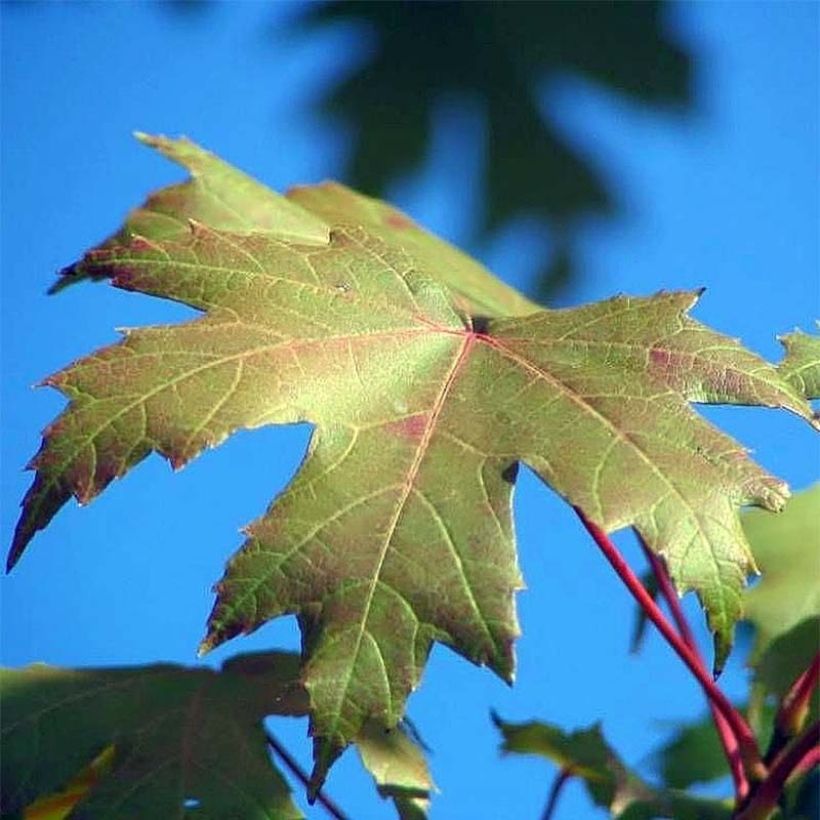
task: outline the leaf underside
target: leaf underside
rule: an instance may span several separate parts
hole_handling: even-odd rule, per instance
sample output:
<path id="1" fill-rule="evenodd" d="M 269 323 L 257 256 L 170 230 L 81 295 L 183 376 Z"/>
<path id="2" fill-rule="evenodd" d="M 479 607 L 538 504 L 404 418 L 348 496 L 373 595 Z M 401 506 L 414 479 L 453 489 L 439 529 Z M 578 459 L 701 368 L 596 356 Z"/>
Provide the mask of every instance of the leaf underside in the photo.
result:
<path id="1" fill-rule="evenodd" d="M 154 450 L 178 467 L 239 429 L 306 420 L 316 425 L 307 456 L 293 483 L 253 525 L 218 585 L 203 651 L 282 614 L 297 614 L 303 634 L 304 672 L 316 745 L 315 783 L 320 783 L 332 759 L 372 720 L 390 728 L 401 719 L 407 694 L 417 685 L 434 639 L 511 681 L 517 625 L 512 598 L 520 586 L 510 509 L 516 466 L 522 462 L 607 532 L 634 525 L 652 550 L 663 556 L 679 591 L 697 590 L 716 636 L 718 661 L 727 654 L 746 576 L 755 567 L 736 513 L 741 504 L 782 507 L 787 487 L 751 461 L 743 448 L 695 414 L 690 401 L 780 406 L 811 420 L 807 401 L 773 366 L 689 317 L 697 293 L 662 293 L 646 298 L 621 297 L 569 310 L 542 310 L 392 208 L 333 184 L 297 189 L 282 198 L 188 142 L 141 137 L 192 171 L 193 180 L 158 192 L 130 216 L 124 228 L 65 272 L 63 282 L 107 277 L 115 286 L 180 301 L 205 313 L 185 324 L 126 331 L 122 342 L 92 354 L 45 381 L 69 397 L 69 407 L 46 431 L 9 558 L 13 565 L 29 541 L 72 495 L 85 503 Z"/>

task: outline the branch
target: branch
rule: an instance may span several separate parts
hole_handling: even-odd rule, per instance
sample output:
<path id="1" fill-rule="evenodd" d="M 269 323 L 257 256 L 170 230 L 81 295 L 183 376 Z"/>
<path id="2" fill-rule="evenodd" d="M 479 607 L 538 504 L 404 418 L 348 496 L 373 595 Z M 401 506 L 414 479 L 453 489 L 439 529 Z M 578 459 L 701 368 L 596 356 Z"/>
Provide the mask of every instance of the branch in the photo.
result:
<path id="1" fill-rule="evenodd" d="M 690 626 L 683 612 L 679 598 L 663 561 L 649 549 L 643 538 L 637 536 L 658 583 L 658 588 L 665 600 L 682 639 L 696 657 L 705 675 L 706 668 Z M 749 796 L 749 785 L 744 768 L 737 737 L 728 721 L 707 695 L 709 706 L 721 744 L 731 772 L 737 804 L 742 804 Z"/>
<path id="2" fill-rule="evenodd" d="M 762 761 L 753 732 L 742 716 L 734 707 L 704 668 L 699 658 L 678 634 L 663 614 L 658 605 L 646 591 L 617 548 L 602 529 L 588 519 L 580 509 L 575 507 L 578 516 L 615 571 L 646 614 L 690 671 L 702 688 L 710 702 L 721 714 L 737 738 L 740 754 L 747 769 L 752 772 L 756 779 L 762 780 L 767 773 Z"/>
<path id="3" fill-rule="evenodd" d="M 562 768 L 555 777 L 549 795 L 548 800 L 541 818 L 541 820 L 551 820 L 555 811 L 560 794 L 564 786 L 573 775 L 571 768 Z"/>
<path id="4" fill-rule="evenodd" d="M 805 773 L 818 762 L 818 743 L 820 743 L 820 723 L 815 723 L 805 733 L 782 752 L 773 763 L 768 775 L 755 790 L 748 804 L 735 815 L 735 820 L 766 820 L 777 806 L 778 800 L 789 777 L 795 772 Z"/>
<path id="5" fill-rule="evenodd" d="M 297 761 L 280 742 L 276 737 L 266 730 L 265 735 L 268 744 L 289 770 L 302 784 L 307 791 L 310 785 L 310 778 Z M 316 794 L 316 799 L 325 809 L 329 815 L 337 820 L 349 820 L 338 806 L 320 789 Z"/>
<path id="6" fill-rule="evenodd" d="M 817 653 L 807 668 L 794 682 L 782 700 L 775 719 L 775 727 L 769 747 L 764 758 L 765 762 L 769 763 L 774 759 L 793 737 L 797 735 L 802 727 L 808 713 L 811 697 L 820 677 L 820 653 Z"/>

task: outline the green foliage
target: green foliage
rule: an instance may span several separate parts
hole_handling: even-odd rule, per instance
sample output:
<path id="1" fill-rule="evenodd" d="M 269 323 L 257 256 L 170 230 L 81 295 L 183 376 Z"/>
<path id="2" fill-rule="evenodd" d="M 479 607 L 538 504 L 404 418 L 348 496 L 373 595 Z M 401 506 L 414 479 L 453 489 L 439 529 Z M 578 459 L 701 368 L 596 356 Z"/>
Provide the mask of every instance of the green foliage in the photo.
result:
<path id="1" fill-rule="evenodd" d="M 623 820 L 648 820 L 659 817 L 670 817 L 679 820 L 727 820 L 732 816 L 731 807 L 723 801 L 700 799 L 672 789 L 662 789 L 651 786 L 626 766 L 607 743 L 598 725 L 568 734 L 548 723 L 534 722 L 518 724 L 507 723 L 494 716 L 494 720 L 503 737 L 502 752 L 539 755 L 556 764 L 562 772 L 581 779 L 594 803 L 608 809 L 613 817 Z"/>
<path id="2" fill-rule="evenodd" d="M 719 741 L 712 716 L 708 715 L 692 723 L 681 725 L 674 733 L 671 738 L 656 751 L 654 757 L 657 762 L 661 781 L 668 787 L 679 789 L 685 789 L 697 783 L 707 783 L 726 776 L 727 772 L 726 760 Z M 775 711 L 770 707 L 765 707 L 761 716 L 762 725 L 756 734 L 762 739 L 769 739 Z"/>
<path id="3" fill-rule="evenodd" d="M 421 750 L 403 730 L 386 728 L 377 722 L 369 721 L 355 741 L 363 763 L 374 778 L 380 795 L 394 800 L 400 820 L 423 820 L 427 815 L 430 794 L 435 788 Z"/>
<path id="4" fill-rule="evenodd" d="M 806 669 L 817 651 L 820 632 L 820 576 L 817 571 L 820 552 L 820 530 L 817 524 L 820 507 L 820 484 L 792 496 L 782 513 L 776 514 L 753 510 L 744 512 L 741 519 L 756 562 L 763 575 L 755 586 L 743 592 L 745 617 L 754 631 L 754 641 L 748 662 L 751 668 L 749 700 L 757 705 L 748 709 L 761 747 L 766 749 L 771 739 L 775 710 L 770 698 L 782 699 L 799 675 Z M 664 786 L 680 789 L 727 775 L 725 759 L 711 717 L 682 725 L 654 754 Z M 814 816 L 803 807 L 810 805 L 811 790 L 804 777 L 788 791 L 789 817 Z M 818 700 L 815 692 L 805 723 L 810 723 L 818 718 Z M 643 623 L 646 617 L 640 612 L 638 622 Z"/>
<path id="5" fill-rule="evenodd" d="M 551 226 L 557 247 L 541 285 L 544 293 L 560 288 L 572 269 L 571 233 L 577 220 L 592 213 L 611 213 L 618 208 L 617 198 L 593 165 L 565 139 L 556 123 L 553 105 L 542 100 L 545 84 L 575 76 L 649 107 L 674 106 L 680 113 L 692 103 L 690 56 L 668 36 L 661 3 L 597 4 L 573 2 L 525 3 L 363 3 L 340 0 L 312 7 L 306 19 L 298 19 L 297 28 L 316 27 L 343 21 L 361 25 L 373 41 L 372 58 L 327 94 L 325 110 L 350 122 L 355 130 L 350 176 L 354 185 L 371 194 L 384 193 L 389 182 L 421 164 L 430 141 L 435 112 L 442 99 L 465 99 L 480 104 L 488 139 L 483 159 L 487 211 L 480 216 L 488 231 L 521 214 L 533 214 Z"/>
<path id="6" fill-rule="evenodd" d="M 305 677 L 316 744 L 315 782 L 320 783 L 331 761 L 370 719 L 395 727 L 435 639 L 510 679 L 516 625 L 512 594 L 520 586 L 509 510 L 516 466 L 520 460 L 607 531 L 634 524 L 651 548 L 662 555 L 679 590 L 697 589 L 716 635 L 718 664 L 728 651 L 745 578 L 753 565 L 737 516 L 738 505 L 754 503 L 778 510 L 786 497 L 785 485 L 753 463 L 741 447 L 693 413 L 689 401 L 776 405 L 811 419 L 810 407 L 773 367 L 687 316 L 698 295 L 666 292 L 649 298 L 622 297 L 570 310 L 538 310 L 475 263 L 421 230 L 399 212 L 336 185 L 298 189 L 283 199 L 188 142 L 141 137 L 192 171 L 193 180 L 158 192 L 130 217 L 125 227 L 65 273 L 65 281 L 105 277 L 118 287 L 181 301 L 206 313 L 185 325 L 126 331 L 124 341 L 81 360 L 46 381 L 71 399 L 68 409 L 46 432 L 11 553 L 10 564 L 72 494 L 85 503 L 154 450 L 178 467 L 238 429 L 307 420 L 317 425 L 305 463 L 288 490 L 247 530 L 249 539 L 228 565 L 209 624 L 203 650 L 285 613 L 298 613 L 305 643 Z"/>
<path id="7" fill-rule="evenodd" d="M 689 316 L 699 293 L 663 293 L 643 298 L 623 296 L 574 309 L 542 310 L 476 263 L 388 206 L 335 184 L 295 189 L 281 197 L 187 140 L 139 137 L 191 171 L 191 180 L 154 193 L 117 233 L 64 271 L 56 290 L 84 279 L 108 279 L 117 287 L 183 302 L 204 314 L 185 324 L 125 331 L 122 342 L 96 352 L 45 380 L 69 399 L 68 409 L 46 430 L 9 558 L 13 566 L 31 539 L 72 496 L 86 503 L 154 451 L 178 468 L 239 429 L 302 421 L 316 425 L 307 456 L 292 484 L 246 532 L 248 537 L 220 580 L 202 651 L 281 615 L 297 614 L 303 640 L 302 657 L 275 655 L 234 660 L 219 673 L 175 667 L 75 672 L 39 668 L 7 673 L 4 763 L 21 790 L 3 799 L 13 811 L 68 781 L 109 744 L 115 747 L 114 764 L 79 804 L 90 817 L 115 805 L 121 817 L 148 805 L 175 807 L 189 797 L 215 816 L 295 816 L 284 783 L 268 763 L 260 721 L 266 714 L 309 714 L 315 747 L 314 794 L 344 746 L 355 742 L 382 795 L 393 799 L 401 817 L 423 817 L 432 783 L 420 752 L 400 729 L 407 696 L 417 686 L 434 640 L 511 680 L 517 623 L 513 595 L 520 585 L 510 510 L 517 466 L 521 461 L 607 532 L 632 525 L 667 567 L 679 592 L 694 588 L 705 606 L 721 666 L 742 610 L 744 579 L 756 567 L 737 514 L 745 503 L 780 510 L 788 495 L 785 485 L 751 461 L 743 448 L 696 415 L 690 403 L 751 404 L 784 408 L 818 425 L 802 393 L 808 383 L 806 357 L 793 345 L 779 370 Z M 630 818 L 670 807 L 681 817 L 724 817 L 724 806 L 647 786 L 619 762 L 596 729 L 568 736 L 552 728 L 505 727 L 509 744 L 534 735 L 541 752 L 583 772 L 595 800 Z M 775 605 L 802 583 L 816 615 L 817 599 L 800 555 L 788 579 L 778 581 L 779 545 L 767 580 L 745 596 L 772 653 L 798 611 Z M 242 748 L 219 773 L 243 785 L 249 800 L 245 810 L 212 772 L 228 737 Z M 71 753 L 40 753 L 33 738 L 77 737 Z M 800 500 L 778 519 L 782 526 L 807 519 Z"/>
<path id="8" fill-rule="evenodd" d="M 298 656 L 273 653 L 236 657 L 219 672 L 168 665 L 115 669 L 64 670 L 40 665 L 2 672 L 3 702 L 2 811 L 19 811 L 39 796 L 55 791 L 112 743 L 116 746 L 113 765 L 74 811 L 74 818 L 110 816 L 125 818 L 188 816 L 206 818 L 231 817 L 265 820 L 302 817 L 290 799 L 288 786 L 269 761 L 261 719 L 267 714 L 304 715 L 308 702 L 298 683 Z"/>
<path id="9" fill-rule="evenodd" d="M 284 820 L 303 817 L 290 798 L 288 785 L 270 761 L 262 718 L 273 715 L 299 717 L 308 713 L 308 696 L 300 681 L 300 658 L 292 653 L 274 652 L 235 656 L 218 671 L 169 665 L 100 669 L 60 669 L 38 664 L 19 670 L 0 670 L 3 695 L 2 760 L 2 792 L 0 806 L 4 817 L 30 806 L 35 799 L 56 792 L 104 749 L 114 748 L 94 778 L 84 778 L 70 796 L 71 818 L 139 818 L 152 817 L 231 818 L 238 820 Z M 382 797 L 394 799 L 400 818 L 424 819 L 432 783 L 422 752 L 400 727 L 389 731 L 371 721 L 354 741 Z"/>
<path id="10" fill-rule="evenodd" d="M 745 617 L 756 627 L 755 656 L 759 657 L 773 640 L 788 632 L 806 619 L 813 619 L 816 627 L 820 614 L 820 585 L 817 580 L 820 569 L 820 483 L 810 489 L 796 495 L 790 500 L 781 514 L 774 516 L 758 510 L 749 511 L 743 517 L 743 526 L 762 576 L 758 584 L 746 591 L 744 605 Z M 805 667 L 808 657 L 801 667 Z"/>

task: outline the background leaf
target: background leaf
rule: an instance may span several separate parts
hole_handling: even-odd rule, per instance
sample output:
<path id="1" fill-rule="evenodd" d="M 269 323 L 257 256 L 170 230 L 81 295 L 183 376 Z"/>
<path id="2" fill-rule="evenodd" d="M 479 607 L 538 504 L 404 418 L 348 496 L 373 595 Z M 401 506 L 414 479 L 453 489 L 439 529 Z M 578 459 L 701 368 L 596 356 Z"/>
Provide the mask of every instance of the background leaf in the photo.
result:
<path id="1" fill-rule="evenodd" d="M 556 121 L 557 107 L 542 89 L 571 75 L 652 109 L 674 106 L 680 114 L 692 104 L 691 57 L 669 34 L 662 3 L 605 4 L 580 2 L 520 3 L 511 4 L 448 2 L 418 4 L 339 2 L 313 6 L 293 27 L 310 28 L 348 20 L 363 26 L 374 42 L 365 64 L 331 90 L 324 102 L 325 110 L 350 122 L 355 130 L 350 172 L 352 184 L 371 194 L 384 194 L 389 183 L 421 164 L 430 143 L 437 105 L 447 96 L 478 101 L 487 127 L 482 173 L 487 206 L 480 220 L 488 231 L 523 213 L 535 215 L 551 228 L 555 240 L 551 264 L 545 264 L 539 290 L 547 296 L 566 284 L 572 269 L 572 235 L 578 222 L 591 214 L 613 214 L 621 204 L 598 170 L 573 143 Z"/>
<path id="2" fill-rule="evenodd" d="M 114 760 L 71 814 L 76 818 L 108 816 L 127 818 L 186 816 L 201 818 L 230 817 L 277 820 L 302 816 L 290 799 L 287 784 L 271 765 L 261 721 L 265 713 L 303 715 L 308 704 L 298 681 L 298 657 L 289 653 L 237 656 L 219 672 L 168 665 L 115 669 L 64 670 L 42 665 L 3 671 L 2 812 L 18 812 L 42 795 L 55 792 L 109 745 L 114 744 Z"/>
<path id="3" fill-rule="evenodd" d="M 657 761 L 661 782 L 666 786 L 677 789 L 685 789 L 697 783 L 707 783 L 727 776 L 728 770 L 724 752 L 717 735 L 712 715 L 706 715 L 699 720 L 680 726 L 674 733 L 671 738 L 654 753 L 653 758 Z M 769 739 L 774 718 L 774 707 L 765 706 L 760 717 L 761 727 L 757 734 L 761 746 L 765 749 Z"/>
<path id="4" fill-rule="evenodd" d="M 659 789 L 651 786 L 626 767 L 605 740 L 599 725 L 569 733 L 547 723 L 535 722 L 517 724 L 507 723 L 494 716 L 494 720 L 504 739 L 502 751 L 506 753 L 535 754 L 543 757 L 582 780 L 592 800 L 598 805 L 609 809 L 613 817 L 634 820 L 641 818 L 673 817 L 677 820 L 728 820 L 732 812 L 728 803 L 694 797 L 671 789 Z"/>
<path id="5" fill-rule="evenodd" d="M 820 617 L 820 577 L 818 559 L 820 552 L 820 527 L 817 522 L 820 511 L 820 484 L 815 484 L 812 488 L 796 494 L 788 503 L 782 513 L 775 515 L 753 510 L 743 514 L 743 525 L 762 576 L 757 584 L 746 591 L 744 605 L 746 617 L 757 629 L 753 656 L 758 659 L 774 639 L 787 633 L 805 619 Z"/>

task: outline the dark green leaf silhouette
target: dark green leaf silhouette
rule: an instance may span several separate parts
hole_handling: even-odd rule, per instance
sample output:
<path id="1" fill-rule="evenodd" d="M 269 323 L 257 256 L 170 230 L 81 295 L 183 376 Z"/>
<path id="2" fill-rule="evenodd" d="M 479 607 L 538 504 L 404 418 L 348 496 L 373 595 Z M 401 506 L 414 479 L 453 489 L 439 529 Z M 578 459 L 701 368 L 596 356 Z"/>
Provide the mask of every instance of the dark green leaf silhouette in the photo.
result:
<path id="1" fill-rule="evenodd" d="M 88 783 L 71 818 L 115 817 L 119 818 L 172 817 L 284 820 L 303 816 L 290 800 L 288 786 L 270 762 L 262 719 L 267 716 L 306 716 L 309 700 L 300 680 L 300 658 L 293 653 L 272 652 L 235 656 L 218 671 L 169 665 L 99 669 L 60 669 L 38 664 L 19 670 L 0 670 L 2 689 L 2 812 L 19 811 L 41 796 L 53 793 L 104 749 L 113 746 L 113 756 Z M 425 818 L 432 783 L 422 752 L 401 728 L 388 729 L 371 720 L 354 742 L 382 797 L 393 799 L 400 818 Z"/>
<path id="2" fill-rule="evenodd" d="M 18 812 L 41 795 L 55 791 L 111 743 L 116 747 L 112 766 L 74 810 L 71 818 L 115 817 L 119 818 L 174 817 L 279 820 L 303 816 L 291 802 L 288 785 L 270 763 L 261 719 L 267 714 L 304 715 L 308 700 L 298 681 L 298 656 L 283 653 L 237 656 L 219 672 L 168 665 L 113 669 L 61 669 L 40 665 L 2 672 L 2 812 Z"/>
<path id="3" fill-rule="evenodd" d="M 591 213 L 608 213 L 618 207 L 603 178 L 561 134 L 554 122 L 555 112 L 542 106 L 538 96 L 551 80 L 573 74 L 648 106 L 674 105 L 682 109 L 691 102 L 690 59 L 669 37 L 663 24 L 663 4 L 655 2 L 615 4 L 582 2 L 514 3 L 437 2 L 433 3 L 364 3 L 340 1 L 314 6 L 306 19 L 311 26 L 341 20 L 359 21 L 376 39 L 373 59 L 331 92 L 325 104 L 329 112 L 342 115 L 356 126 L 351 172 L 353 184 L 371 194 L 383 193 L 388 182 L 422 162 L 427 148 L 435 107 L 446 95 L 463 95 L 481 102 L 486 117 L 487 143 L 485 158 L 486 228 L 491 229 L 524 212 L 538 215 L 555 230 L 558 244 L 551 268 L 553 279 L 543 283 L 545 291 L 562 284 L 569 261 L 569 235 L 576 220 Z"/>

